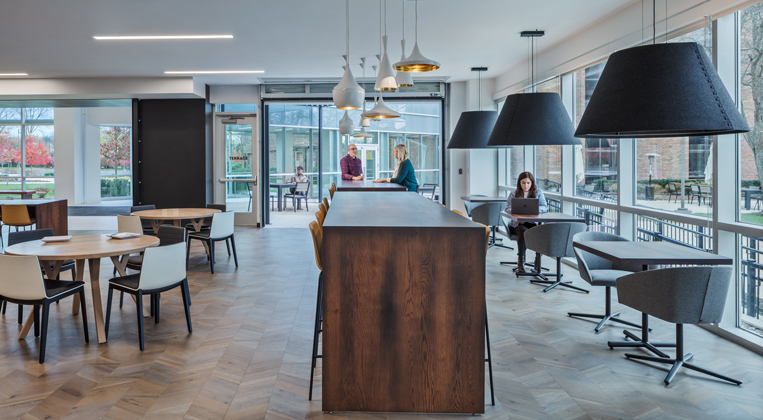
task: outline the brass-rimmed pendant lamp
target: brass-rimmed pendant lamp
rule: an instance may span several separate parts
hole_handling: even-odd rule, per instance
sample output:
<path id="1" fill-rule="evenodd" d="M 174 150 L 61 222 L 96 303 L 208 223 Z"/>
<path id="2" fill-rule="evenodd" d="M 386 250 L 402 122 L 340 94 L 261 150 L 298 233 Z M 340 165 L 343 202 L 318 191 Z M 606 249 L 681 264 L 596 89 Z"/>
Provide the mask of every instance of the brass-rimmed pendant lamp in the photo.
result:
<path id="1" fill-rule="evenodd" d="M 487 67 L 474 67 L 470 70 L 478 72 L 479 106 L 479 110 L 462 112 L 448 144 L 447 149 L 471 149 L 488 148 L 487 144 L 498 116 L 497 111 L 481 111 L 481 72 L 488 71 Z"/>
<path id="2" fill-rule="evenodd" d="M 391 65 L 387 51 L 387 43 L 388 39 L 386 33 L 386 0 L 381 0 L 380 0 L 380 36 L 383 46 L 383 53 L 380 60 L 379 69 L 375 84 L 374 89 L 378 91 L 392 91 L 397 90 L 397 86 L 394 72 Z M 384 20 L 384 35 L 381 36 L 382 1 L 384 2 L 384 10 L 383 14 Z"/>
<path id="3" fill-rule="evenodd" d="M 696 42 L 656 44 L 654 29 L 652 45 L 637 46 L 613 53 L 609 58 L 574 135 L 583 138 L 653 138 L 722 135 L 749 132 L 749 127 L 733 101 L 703 48 Z M 653 27 L 656 20 L 655 4 L 653 0 Z"/>
<path id="4" fill-rule="evenodd" d="M 558 93 L 551 92 L 516 93 L 508 96 L 492 130 L 487 145 L 497 147 L 507 147 L 529 145 L 579 145 L 580 141 L 573 137 L 574 127 Z M 521 37 L 528 37 L 531 41 L 531 87 L 535 90 L 534 77 L 534 64 L 533 60 L 534 38 L 543 36 L 545 31 L 521 31 Z"/>
<path id="5" fill-rule="evenodd" d="M 363 113 L 362 112 L 359 125 L 361 128 L 361 130 L 353 135 L 354 138 L 373 138 L 373 135 L 366 131 L 366 127 L 370 127 L 370 119 L 362 117 L 362 114 L 366 112 L 366 105 L 364 99 L 363 108 Z M 365 57 L 363 57 L 359 60 L 361 60 L 362 75 L 364 83 L 365 88 Z"/>
<path id="6" fill-rule="evenodd" d="M 395 77 L 398 87 L 410 87 L 414 85 L 412 74 L 409 72 L 402 71 L 398 71 Z M 401 0 L 402 6 L 402 41 L 401 39 L 402 52 L 401 61 L 405 60 L 405 1 Z"/>
<path id="7" fill-rule="evenodd" d="M 399 118 L 400 114 L 394 111 L 387 107 L 383 100 L 382 95 L 382 91 L 379 91 L 379 96 L 378 100 L 375 104 L 374 108 L 362 114 L 361 113 L 361 117 L 368 118 L 372 120 L 388 119 L 393 118 Z M 372 67 L 376 73 L 377 66 L 372 66 Z M 381 62 L 381 55 L 376 56 Z M 378 75 L 377 80 L 378 82 Z M 381 33 L 381 27 L 380 30 Z"/>
<path id="8" fill-rule="evenodd" d="M 340 82 L 333 88 L 332 95 L 335 106 L 339 109 L 343 110 L 360 109 L 365 99 L 365 92 L 363 88 L 358 85 L 352 73 L 349 63 L 350 56 L 349 53 L 350 25 L 349 12 L 349 0 L 346 0 L 346 65 L 344 75 Z"/>
<path id="9" fill-rule="evenodd" d="M 420 51 L 418 44 L 418 2 L 421 0 L 413 0 L 415 3 L 415 43 L 411 55 L 407 58 L 399 62 L 394 64 L 394 69 L 397 71 L 412 72 L 427 72 L 436 70 L 440 68 L 440 63 L 436 61 L 426 58 Z"/>

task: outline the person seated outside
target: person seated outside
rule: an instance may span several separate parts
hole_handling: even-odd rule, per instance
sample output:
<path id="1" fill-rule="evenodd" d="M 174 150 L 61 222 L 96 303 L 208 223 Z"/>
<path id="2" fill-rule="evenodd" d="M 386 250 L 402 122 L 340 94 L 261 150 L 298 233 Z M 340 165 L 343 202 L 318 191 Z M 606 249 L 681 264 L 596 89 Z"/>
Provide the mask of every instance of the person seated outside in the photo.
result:
<path id="1" fill-rule="evenodd" d="M 357 153 L 357 148 L 355 144 L 350 144 L 348 147 L 348 154 L 340 160 L 341 173 L 341 180 L 363 180 L 364 176 L 362 168 L 362 163 L 360 158 L 356 157 Z"/>
<path id="2" fill-rule="evenodd" d="M 293 176 L 287 180 L 287 183 L 306 182 L 308 182 L 308 178 L 303 174 L 303 167 L 298 165 L 297 169 L 297 173 Z M 294 188 L 290 188 L 290 192 L 294 195 L 296 187 L 292 187 Z"/>
<path id="3" fill-rule="evenodd" d="M 393 174 L 392 178 L 385 178 L 373 180 L 377 183 L 397 183 L 407 188 L 407 191 L 416 191 L 418 186 L 413 166 L 408 157 L 407 147 L 403 144 L 397 144 L 394 149 L 394 156 L 398 161 L 396 168 Z"/>
<path id="4" fill-rule="evenodd" d="M 539 213 L 546 213 L 549 209 L 545 198 L 542 192 L 537 186 L 533 175 L 530 171 L 519 174 L 516 190 L 510 193 L 507 200 L 505 211 L 511 214 L 511 202 L 513 198 L 539 198 Z M 519 223 L 513 219 L 509 227 L 510 233 L 518 236 L 517 242 L 518 248 L 517 272 L 524 272 L 526 247 L 524 237 L 524 233 L 531 228 L 538 225 L 531 222 Z M 540 269 L 540 264 L 541 254 L 536 253 L 535 263 L 536 269 Z"/>

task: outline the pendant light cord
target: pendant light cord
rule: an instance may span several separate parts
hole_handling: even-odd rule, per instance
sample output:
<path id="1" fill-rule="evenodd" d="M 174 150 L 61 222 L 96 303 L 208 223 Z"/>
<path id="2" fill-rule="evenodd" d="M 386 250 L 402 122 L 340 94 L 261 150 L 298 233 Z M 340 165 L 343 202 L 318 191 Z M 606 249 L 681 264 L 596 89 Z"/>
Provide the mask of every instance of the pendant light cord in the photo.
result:
<path id="1" fill-rule="evenodd" d="M 405 41 L 405 1 L 403 0 L 401 0 L 402 10 L 402 40 Z M 404 55 L 404 50 L 403 52 L 403 57 Z"/>
<path id="2" fill-rule="evenodd" d="M 349 54 L 350 48 L 349 49 L 350 41 L 350 31 L 349 27 L 350 23 L 349 14 L 349 0 L 346 0 L 346 46 L 347 52 L 346 50 L 347 58 L 347 65 L 349 69 L 349 62 L 350 58 Z"/>
<path id="3" fill-rule="evenodd" d="M 417 43 L 418 37 L 418 0 L 415 0 L 415 43 Z"/>
<path id="4" fill-rule="evenodd" d="M 656 44 L 656 0 L 653 0 L 653 45 Z"/>
<path id="5" fill-rule="evenodd" d="M 386 18 L 387 2 L 388 1 L 384 0 L 384 36 L 387 36 L 387 27 L 386 22 L 387 24 Z"/>
<path id="6" fill-rule="evenodd" d="M 481 112 L 481 71 L 478 71 L 478 108 Z"/>

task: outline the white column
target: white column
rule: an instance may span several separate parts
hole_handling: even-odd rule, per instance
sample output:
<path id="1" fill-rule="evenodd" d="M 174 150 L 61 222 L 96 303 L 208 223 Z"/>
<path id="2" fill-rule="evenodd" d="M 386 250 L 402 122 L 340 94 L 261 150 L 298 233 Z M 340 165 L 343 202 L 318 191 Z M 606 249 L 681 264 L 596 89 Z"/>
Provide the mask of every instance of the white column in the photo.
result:
<path id="1" fill-rule="evenodd" d="M 54 179 L 55 185 L 55 199 L 68 199 L 69 205 L 80 204 L 84 203 L 83 192 L 83 129 L 85 121 L 83 108 L 54 108 L 54 121 L 55 171 Z"/>
<path id="2" fill-rule="evenodd" d="M 101 203 L 100 182 L 100 125 L 88 124 L 85 129 L 84 144 L 83 177 L 84 175 L 84 202 L 88 204 Z"/>

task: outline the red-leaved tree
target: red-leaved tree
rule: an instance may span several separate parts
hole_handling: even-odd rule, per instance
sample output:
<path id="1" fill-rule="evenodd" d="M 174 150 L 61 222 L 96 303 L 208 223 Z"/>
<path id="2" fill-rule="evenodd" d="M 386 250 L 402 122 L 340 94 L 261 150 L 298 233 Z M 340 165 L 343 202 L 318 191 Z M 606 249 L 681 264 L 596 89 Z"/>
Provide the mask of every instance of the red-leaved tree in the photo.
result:
<path id="1" fill-rule="evenodd" d="M 48 150 L 44 141 L 41 139 L 28 135 L 25 139 L 25 144 L 26 166 L 45 166 L 49 164 L 52 166 L 52 161 Z"/>
<path id="2" fill-rule="evenodd" d="M 130 156 L 130 127 L 111 127 L 101 132 L 101 157 L 112 161 L 115 171 L 115 175 L 118 175 L 119 162 L 122 161 L 123 168 Z"/>

